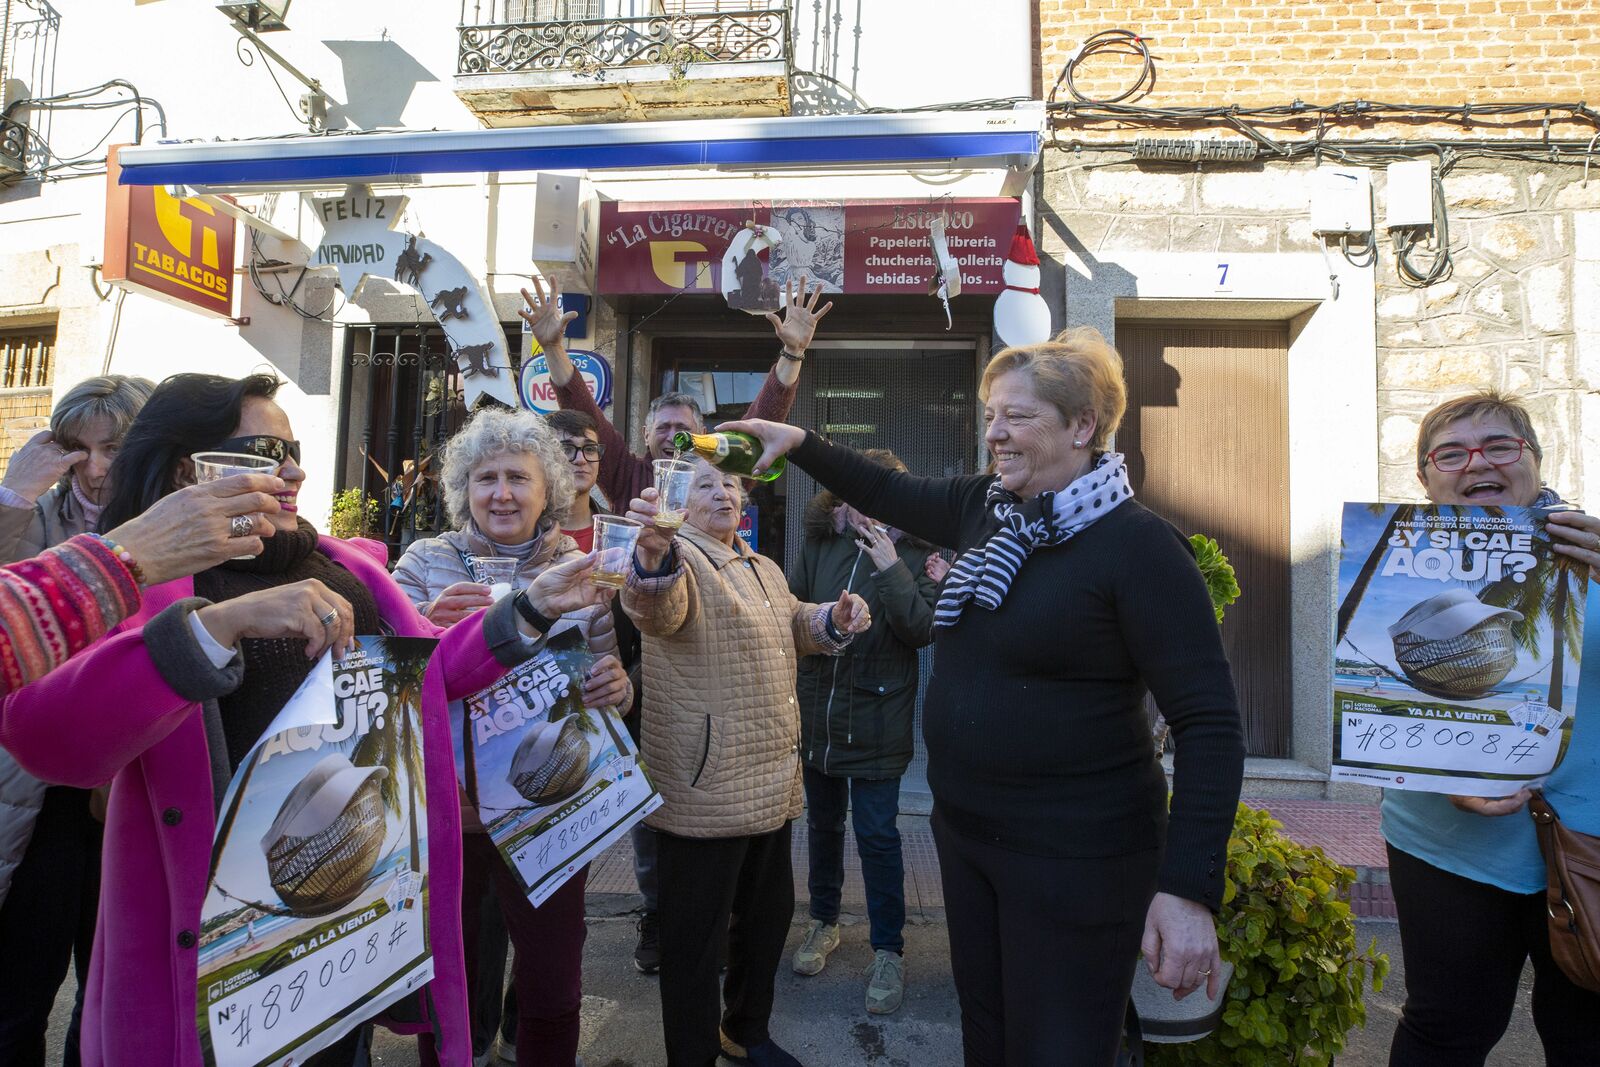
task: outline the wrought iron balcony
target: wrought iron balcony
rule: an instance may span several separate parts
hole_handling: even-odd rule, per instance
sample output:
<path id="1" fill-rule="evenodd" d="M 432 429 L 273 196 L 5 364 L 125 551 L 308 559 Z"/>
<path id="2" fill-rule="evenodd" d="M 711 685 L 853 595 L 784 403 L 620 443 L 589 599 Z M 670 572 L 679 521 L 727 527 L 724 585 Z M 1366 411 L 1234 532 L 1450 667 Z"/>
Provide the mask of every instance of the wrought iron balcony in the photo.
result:
<path id="1" fill-rule="evenodd" d="M 459 38 L 456 85 L 458 94 L 490 125 L 603 120 L 607 117 L 677 117 L 787 113 L 787 77 L 792 64 L 789 12 L 780 0 L 741 0 L 739 9 L 718 0 L 681 0 L 676 4 L 651 4 L 658 13 L 639 16 L 542 18 L 538 15 L 598 15 L 604 5 L 593 0 L 463 0 Z M 540 91 L 559 92 L 560 102 L 541 100 Z M 627 107 L 621 107 L 620 89 L 626 86 Z"/>

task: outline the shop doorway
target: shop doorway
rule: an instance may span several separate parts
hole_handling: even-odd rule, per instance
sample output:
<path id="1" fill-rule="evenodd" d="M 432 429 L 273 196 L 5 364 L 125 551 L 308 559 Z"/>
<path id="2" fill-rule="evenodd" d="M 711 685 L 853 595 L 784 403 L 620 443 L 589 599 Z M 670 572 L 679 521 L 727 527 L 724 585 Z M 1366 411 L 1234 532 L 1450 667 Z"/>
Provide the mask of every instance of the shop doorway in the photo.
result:
<path id="1" fill-rule="evenodd" d="M 978 360 L 975 341 L 907 340 L 818 341 L 805 361 L 790 422 L 857 448 L 891 448 L 914 473 L 930 475 L 970 474 L 976 472 L 979 452 L 976 392 Z M 668 390 L 713 390 L 707 424 L 742 416 L 774 362 L 767 343 L 745 339 L 662 338 L 655 340 L 656 366 L 652 397 Z M 783 563 L 787 572 L 799 555 L 805 507 L 819 487 L 804 472 L 792 467 L 781 479 L 756 487 L 760 551 Z M 921 730 L 922 695 L 931 670 L 931 653 L 924 649 L 917 707 L 916 751 L 903 783 L 903 794 L 926 794 L 926 763 Z"/>
<path id="2" fill-rule="evenodd" d="M 1222 632 L 1239 696 L 1249 755 L 1290 757 L 1292 726 L 1291 697 L 1287 325 L 1279 323 L 1158 323 L 1118 322 L 1115 340 L 1127 366 L 1128 410 L 1115 444 L 1128 458 L 1130 477 L 1138 498 L 1187 534 L 1202 533 L 1217 540 L 1235 568 L 1243 595 L 1228 611 Z"/>

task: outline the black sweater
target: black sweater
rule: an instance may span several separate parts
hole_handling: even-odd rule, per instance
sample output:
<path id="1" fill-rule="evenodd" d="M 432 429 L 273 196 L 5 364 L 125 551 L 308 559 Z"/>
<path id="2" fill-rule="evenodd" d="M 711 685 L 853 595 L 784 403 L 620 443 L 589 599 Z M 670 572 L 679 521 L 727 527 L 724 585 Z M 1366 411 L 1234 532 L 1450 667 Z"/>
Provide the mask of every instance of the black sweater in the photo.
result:
<path id="1" fill-rule="evenodd" d="M 1163 519 L 1131 499 L 1062 544 L 1038 549 L 1026 560 L 997 611 L 969 602 L 955 626 L 935 628 L 935 668 L 924 700 L 923 725 L 936 812 L 950 830 L 1017 851 L 1046 856 L 1111 856 L 1164 846 L 1158 890 L 1220 908 L 1226 850 L 1242 781 L 1244 749 L 1234 689 L 1208 593 L 1185 537 Z M 960 552 L 986 540 L 996 527 L 984 501 L 992 477 L 922 478 L 891 471 L 810 434 L 790 458 L 838 496 L 879 521 Z M 1142 702 L 1147 688 L 1171 725 L 1177 750 L 1169 821 L 1165 778 L 1155 753 Z"/>

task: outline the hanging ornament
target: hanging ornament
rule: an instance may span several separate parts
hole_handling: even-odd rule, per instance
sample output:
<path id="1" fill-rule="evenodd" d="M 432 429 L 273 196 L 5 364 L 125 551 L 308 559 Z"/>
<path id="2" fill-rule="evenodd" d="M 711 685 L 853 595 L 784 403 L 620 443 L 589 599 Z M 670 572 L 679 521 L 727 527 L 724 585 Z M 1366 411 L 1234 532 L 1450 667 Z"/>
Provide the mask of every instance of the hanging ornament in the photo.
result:
<path id="1" fill-rule="evenodd" d="M 1040 262 L 1025 223 L 1019 223 L 1002 270 L 1004 288 L 995 301 L 994 324 L 996 335 L 1004 346 L 1011 347 L 1047 341 L 1051 335 L 1051 320 L 1048 306 L 1040 295 Z"/>
<path id="2" fill-rule="evenodd" d="M 729 306 L 753 315 L 762 315 L 779 310 L 782 304 L 781 294 L 760 254 L 764 250 L 776 248 L 783 242 L 781 231 L 749 221 L 731 240 L 722 260 L 721 288 Z"/>
<path id="3" fill-rule="evenodd" d="M 947 319 L 947 331 L 952 328 L 953 322 L 949 301 L 961 293 L 962 281 L 959 265 L 949 250 L 946 232 L 946 217 L 942 214 L 929 222 L 929 233 L 935 265 L 935 271 L 929 282 L 929 295 L 940 297 Z"/>

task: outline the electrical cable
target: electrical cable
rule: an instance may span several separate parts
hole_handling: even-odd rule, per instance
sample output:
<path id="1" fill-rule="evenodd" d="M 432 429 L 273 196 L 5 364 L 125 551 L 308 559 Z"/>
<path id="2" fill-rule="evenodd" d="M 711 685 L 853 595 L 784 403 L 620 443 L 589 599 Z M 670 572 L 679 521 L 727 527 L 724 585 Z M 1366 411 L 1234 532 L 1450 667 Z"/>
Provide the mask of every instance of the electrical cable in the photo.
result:
<path id="1" fill-rule="evenodd" d="M 1102 31 L 1087 38 L 1068 56 L 1047 98 L 1047 107 L 1055 106 L 1057 93 L 1064 84 L 1076 102 L 1085 104 L 1106 106 L 1116 104 L 1133 96 L 1150 92 L 1154 87 L 1156 78 L 1153 58 L 1144 39 L 1131 30 L 1117 28 Z M 1138 77 L 1118 94 L 1104 98 L 1093 98 L 1085 95 L 1075 86 L 1074 73 L 1083 62 L 1095 54 L 1130 55 L 1142 60 Z"/>
<path id="2" fill-rule="evenodd" d="M 1435 249 L 1432 261 L 1425 270 L 1414 265 L 1411 258 L 1421 242 L 1421 230 L 1431 227 L 1408 227 L 1391 229 L 1391 237 L 1395 246 L 1398 276 L 1403 283 L 1414 288 L 1425 288 L 1447 278 L 1453 270 L 1449 239 L 1448 213 L 1442 179 L 1455 163 L 1454 154 L 1448 149 L 1440 149 L 1440 166 L 1432 172 L 1432 243 Z"/>

